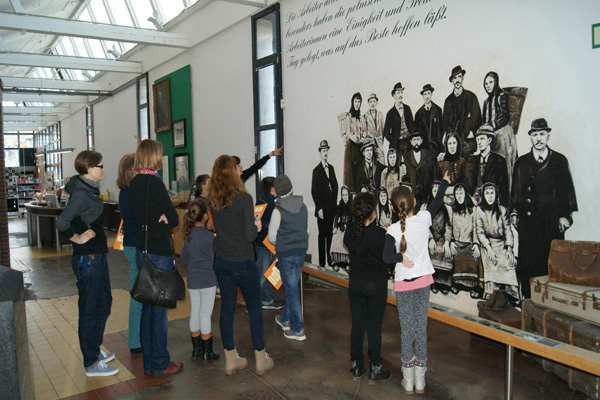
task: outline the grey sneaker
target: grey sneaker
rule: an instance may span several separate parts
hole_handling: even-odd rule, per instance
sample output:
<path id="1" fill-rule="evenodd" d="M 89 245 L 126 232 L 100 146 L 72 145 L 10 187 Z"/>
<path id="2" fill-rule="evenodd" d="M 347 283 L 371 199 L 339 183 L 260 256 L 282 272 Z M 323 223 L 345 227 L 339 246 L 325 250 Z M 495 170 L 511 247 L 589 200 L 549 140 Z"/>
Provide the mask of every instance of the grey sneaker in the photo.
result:
<path id="1" fill-rule="evenodd" d="M 108 366 L 104 361 L 99 360 L 96 364 L 91 367 L 87 368 L 85 373 L 87 377 L 105 376 L 109 376 L 117 374 L 120 370 L 116 367 Z"/>
<path id="2" fill-rule="evenodd" d="M 98 358 L 98 361 L 109 362 L 115 359 L 115 354 L 113 353 L 107 352 L 109 353 L 102 351 L 104 350 L 100 350 L 100 354 Z"/>
<path id="3" fill-rule="evenodd" d="M 287 330 L 286 329 L 283 333 L 286 338 L 295 340 L 300 341 L 305 341 L 307 338 L 304 333 L 304 329 L 303 329 L 299 331 L 295 331 L 291 329 Z"/>
<path id="4" fill-rule="evenodd" d="M 285 307 L 280 303 L 278 303 L 274 301 L 268 304 L 262 304 L 262 309 L 265 310 L 277 310 L 282 309 Z"/>
<path id="5" fill-rule="evenodd" d="M 284 332 L 291 330 L 290 323 L 290 321 L 285 321 L 285 322 L 281 320 L 281 316 L 282 315 L 278 314 L 275 316 L 275 320 L 277 324 L 281 327 Z"/>

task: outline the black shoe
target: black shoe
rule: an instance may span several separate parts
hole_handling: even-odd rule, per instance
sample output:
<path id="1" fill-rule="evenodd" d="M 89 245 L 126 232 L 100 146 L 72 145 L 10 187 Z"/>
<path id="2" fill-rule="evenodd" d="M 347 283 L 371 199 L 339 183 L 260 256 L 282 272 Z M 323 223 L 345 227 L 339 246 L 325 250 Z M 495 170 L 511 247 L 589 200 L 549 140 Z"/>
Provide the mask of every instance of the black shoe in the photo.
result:
<path id="1" fill-rule="evenodd" d="M 191 337 L 192 345 L 193 343 L 192 359 L 197 359 L 197 358 L 202 356 L 203 352 L 203 350 L 201 336 Z"/>
<path id="2" fill-rule="evenodd" d="M 213 339 L 212 337 L 209 338 L 205 340 L 202 340 L 202 356 L 203 360 L 207 360 L 208 361 L 212 360 L 216 360 L 220 358 L 220 355 L 217 354 L 213 352 L 213 347 L 212 343 Z"/>
<path id="3" fill-rule="evenodd" d="M 350 372 L 352 373 L 354 382 L 355 381 L 359 381 L 366 372 L 364 365 L 364 361 L 362 359 L 358 360 L 351 360 L 352 362 L 352 366 Z"/>
<path id="4" fill-rule="evenodd" d="M 381 363 L 370 363 L 369 384 L 374 385 L 378 383 L 376 382 L 383 381 L 388 381 L 391 377 L 391 372 L 388 370 L 384 370 Z"/>
<path id="5" fill-rule="evenodd" d="M 140 347 L 136 348 L 130 349 L 130 353 L 133 354 L 141 354 L 142 352 L 142 347 Z"/>

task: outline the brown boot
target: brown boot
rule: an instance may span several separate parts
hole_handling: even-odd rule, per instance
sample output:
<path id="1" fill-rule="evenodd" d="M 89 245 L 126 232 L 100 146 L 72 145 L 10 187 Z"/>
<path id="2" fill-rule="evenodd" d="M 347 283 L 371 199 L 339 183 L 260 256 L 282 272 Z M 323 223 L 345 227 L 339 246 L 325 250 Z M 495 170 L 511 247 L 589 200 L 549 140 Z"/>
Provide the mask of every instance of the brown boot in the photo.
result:
<path id="1" fill-rule="evenodd" d="M 492 310 L 497 299 L 498 294 L 498 290 L 494 290 L 493 292 L 488 299 L 484 302 L 483 307 L 484 308 L 488 310 Z"/>
<path id="2" fill-rule="evenodd" d="M 265 374 L 269 370 L 271 370 L 274 366 L 274 361 L 264 349 L 260 351 L 255 350 L 256 366 L 256 374 L 260 376 Z"/>
<path id="3" fill-rule="evenodd" d="M 237 371 L 242 370 L 246 368 L 248 364 L 247 359 L 240 357 L 235 349 L 231 350 L 224 350 L 226 363 L 225 366 L 225 375 L 234 375 Z"/>
<path id="4" fill-rule="evenodd" d="M 495 302 L 492 308 L 493 311 L 502 311 L 507 308 L 508 303 L 505 295 L 505 291 L 503 290 L 498 290 Z"/>

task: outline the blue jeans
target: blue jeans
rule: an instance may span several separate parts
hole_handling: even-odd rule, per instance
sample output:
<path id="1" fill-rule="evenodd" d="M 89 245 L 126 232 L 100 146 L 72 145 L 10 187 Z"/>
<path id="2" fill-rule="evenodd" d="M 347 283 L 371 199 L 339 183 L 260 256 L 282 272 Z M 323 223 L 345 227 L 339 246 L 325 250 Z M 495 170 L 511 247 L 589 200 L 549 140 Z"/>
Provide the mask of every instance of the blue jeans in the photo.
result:
<path id="1" fill-rule="evenodd" d="M 140 328 L 140 336 L 143 358 L 144 371 L 148 373 L 158 373 L 164 371 L 170 364 L 170 355 L 167 349 L 167 308 L 142 304 L 142 308 Z M 174 267 L 172 256 L 154 255 L 147 252 L 146 257 L 151 261 L 159 268 L 165 270 L 172 270 Z M 142 258 L 143 251 L 138 250 L 136 253 L 136 263 L 139 269 Z"/>
<path id="2" fill-rule="evenodd" d="M 233 321 L 236 304 L 236 298 L 237 286 L 239 285 L 244 295 L 250 320 L 250 328 L 253 345 L 254 350 L 260 351 L 264 349 L 264 333 L 262 309 L 260 298 L 260 282 L 258 274 L 258 268 L 254 260 L 250 260 L 241 262 L 235 262 L 227 261 L 215 256 L 214 261 L 214 269 L 220 289 L 221 299 L 220 330 L 224 348 L 231 351 L 235 348 L 233 326 Z"/>
<path id="3" fill-rule="evenodd" d="M 129 310 L 128 344 L 130 349 L 136 349 L 141 347 L 140 338 L 140 324 L 142 308 L 142 304 L 130 297 Z M 129 266 L 129 275 L 130 283 L 129 290 L 132 287 L 137 277 L 138 271 L 136 260 L 136 247 L 132 246 L 124 246 L 123 251 L 124 255 L 128 262 Z"/>
<path id="4" fill-rule="evenodd" d="M 261 297 L 262 304 L 265 305 L 270 304 L 274 302 L 274 294 L 273 287 L 269 281 L 265 278 L 264 274 L 268 269 L 275 259 L 275 255 L 268 249 L 256 246 L 255 248 L 257 260 L 256 261 L 258 269 L 260 275 Z"/>
<path id="5" fill-rule="evenodd" d="M 106 254 L 94 254 L 96 255 L 73 256 L 71 262 L 73 271 L 77 279 L 79 319 L 78 335 L 85 368 L 91 367 L 97 362 L 103 337 L 106 321 L 110 315 L 112 300 L 110 281 Z"/>
<path id="6" fill-rule="evenodd" d="M 301 331 L 304 327 L 299 297 L 298 285 L 300 280 L 303 263 L 305 256 L 288 256 L 286 257 L 279 257 L 278 265 L 281 275 L 282 282 L 285 292 L 285 302 L 283 311 L 281 316 L 281 320 L 286 322 L 291 320 L 293 330 L 297 332 Z"/>

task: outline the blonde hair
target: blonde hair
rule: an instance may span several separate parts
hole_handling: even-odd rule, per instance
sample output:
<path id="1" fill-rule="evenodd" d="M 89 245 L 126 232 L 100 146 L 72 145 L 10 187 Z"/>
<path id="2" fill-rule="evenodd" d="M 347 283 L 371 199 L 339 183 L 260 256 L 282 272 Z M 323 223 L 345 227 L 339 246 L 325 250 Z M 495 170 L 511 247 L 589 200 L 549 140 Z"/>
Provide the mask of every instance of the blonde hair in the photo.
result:
<path id="1" fill-rule="evenodd" d="M 162 168 L 162 162 L 163 148 L 160 142 L 150 139 L 143 139 L 138 146 L 135 155 L 135 159 L 133 167 L 134 170 L 147 169 L 158 170 Z"/>
<path id="2" fill-rule="evenodd" d="M 128 187 L 132 178 L 136 175 L 136 171 L 133 168 L 135 158 L 135 154 L 131 153 L 132 154 L 127 154 L 122 157 L 119 163 L 118 172 L 118 177 L 116 181 L 117 186 L 120 190 Z"/>
<path id="3" fill-rule="evenodd" d="M 391 200 L 394 210 L 398 216 L 400 221 L 402 235 L 400 243 L 400 253 L 404 253 L 407 247 L 407 243 L 404 234 L 406 227 L 406 219 L 408 214 L 413 210 L 415 202 L 414 201 L 414 196 L 412 190 L 406 186 L 402 185 L 395 188 L 392 192 Z"/>
<path id="4" fill-rule="evenodd" d="M 197 222 L 201 222 L 203 218 L 208 212 L 208 204 L 205 199 L 198 198 L 191 202 L 186 210 L 183 222 L 182 232 L 185 240 L 189 242 L 191 238 L 192 231 L 196 223 Z"/>
<path id="5" fill-rule="evenodd" d="M 228 155 L 221 155 L 215 160 L 211 176 L 211 190 L 208 199 L 210 207 L 215 210 L 220 210 L 228 207 L 232 205 L 233 199 L 237 193 L 246 192 L 244 185 L 240 177 L 235 159 Z"/>

